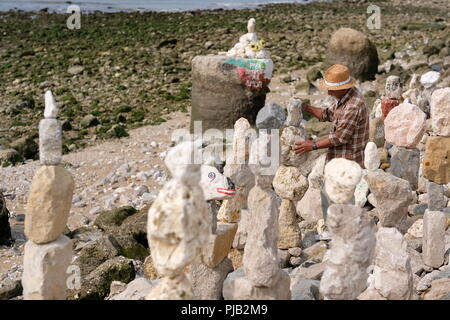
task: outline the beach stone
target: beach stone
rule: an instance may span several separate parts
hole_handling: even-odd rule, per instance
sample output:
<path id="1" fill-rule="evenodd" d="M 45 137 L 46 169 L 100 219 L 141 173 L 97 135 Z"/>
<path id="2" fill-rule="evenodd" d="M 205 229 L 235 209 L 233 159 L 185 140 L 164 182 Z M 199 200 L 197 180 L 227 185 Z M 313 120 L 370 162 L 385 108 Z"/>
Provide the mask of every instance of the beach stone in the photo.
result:
<path id="1" fill-rule="evenodd" d="M 361 181 L 362 173 L 361 167 L 355 162 L 342 158 L 336 158 L 329 161 L 325 167 L 325 190 L 329 197 L 334 203 L 341 204 L 348 203 L 353 197 L 356 185 Z"/>
<path id="2" fill-rule="evenodd" d="M 308 177 L 309 186 L 317 189 L 321 189 L 323 187 L 324 183 L 324 173 L 326 158 L 326 154 L 321 155 L 318 159 L 316 159 L 315 163 Z"/>
<path id="3" fill-rule="evenodd" d="M 268 288 L 266 287 L 255 287 L 250 280 L 246 278 L 246 275 L 243 269 L 238 269 L 228 275 L 224 282 L 223 291 L 223 296 L 225 300 L 291 300 L 290 285 L 290 278 L 288 274 L 284 272 L 280 273 L 280 277 L 276 286 Z"/>
<path id="4" fill-rule="evenodd" d="M 288 103 L 287 110 L 287 118 L 285 122 L 284 126 L 289 126 L 300 127 L 301 123 L 303 119 L 302 108 L 302 103 L 301 99 L 291 98 Z"/>
<path id="5" fill-rule="evenodd" d="M 60 166 L 41 166 L 37 171 L 33 179 L 28 199 L 25 223 L 25 235 L 36 244 L 44 244 L 56 240 L 66 227 L 71 206 L 74 187 L 74 181 L 70 173 Z"/>
<path id="6" fill-rule="evenodd" d="M 355 205 L 359 207 L 364 207 L 367 202 L 367 198 L 369 191 L 369 186 L 366 180 L 363 175 L 360 182 L 357 185 L 355 189 L 354 195 L 355 201 Z"/>
<path id="7" fill-rule="evenodd" d="M 448 200 L 444 193 L 444 186 L 435 183 L 427 180 L 428 207 L 429 211 L 441 211 L 446 207 L 447 207 Z"/>
<path id="8" fill-rule="evenodd" d="M 374 287 L 380 295 L 389 300 L 408 300 L 412 298 L 413 292 L 413 277 L 410 260 L 407 250 L 407 244 L 399 231 L 395 228 L 386 228 L 382 227 L 377 231 L 376 242 L 374 274 Z"/>
<path id="9" fill-rule="evenodd" d="M 366 177 L 370 189 L 376 199 L 377 209 L 379 209 L 380 217 L 380 222 L 382 227 L 395 227 L 407 216 L 409 204 L 412 202 L 411 188 L 409 182 L 405 180 L 386 173 L 381 170 L 373 172 L 369 172 Z"/>
<path id="10" fill-rule="evenodd" d="M 420 81 L 421 84 L 427 89 L 432 87 L 437 84 L 440 78 L 440 73 L 435 71 L 429 71 L 421 76 Z"/>
<path id="11" fill-rule="evenodd" d="M 301 200 L 297 202 L 296 209 L 298 215 L 303 218 L 307 222 L 316 224 L 320 219 L 323 219 L 323 213 L 321 205 L 321 196 L 320 189 L 310 187 L 307 191 L 304 196 Z"/>
<path id="12" fill-rule="evenodd" d="M 423 177 L 438 184 L 446 184 L 450 182 L 450 137 L 445 137 L 431 136 L 427 139 L 426 146 L 425 155 L 423 161 Z"/>
<path id="13" fill-rule="evenodd" d="M 415 148 L 422 138 L 425 132 L 426 114 L 416 106 L 407 102 L 404 102 L 392 110 L 384 121 L 385 129 L 385 137 L 386 141 L 398 147 Z"/>
<path id="14" fill-rule="evenodd" d="M 218 129 L 232 128 L 235 122 L 240 118 L 247 118 L 251 125 L 255 124 L 256 116 L 260 109 L 264 107 L 269 81 L 263 81 L 260 88 L 254 89 L 247 88 L 244 84 L 239 71 L 240 67 L 230 57 L 215 55 L 209 55 L 205 56 L 196 56 L 192 61 L 192 102 L 191 125 L 191 132 L 194 132 L 194 121 L 202 121 L 202 128 L 203 132 L 211 128 Z M 263 60 L 263 64 L 268 68 L 269 63 Z M 242 61 L 251 61 L 253 60 L 242 59 Z M 240 70 L 248 70 L 244 68 Z"/>
<path id="15" fill-rule="evenodd" d="M 215 268 L 224 258 L 226 258 L 232 246 L 234 239 L 238 226 L 236 223 L 230 224 L 226 223 L 218 222 L 216 231 L 210 235 L 208 244 L 205 244 L 202 250 L 202 259 L 204 264 L 211 268 Z"/>
<path id="16" fill-rule="evenodd" d="M 431 98 L 431 108 L 430 113 L 432 124 L 433 131 L 437 135 L 450 137 L 450 89 L 448 86 L 447 88 L 439 89 L 435 90 Z"/>
<path id="17" fill-rule="evenodd" d="M 155 285 L 155 283 L 145 278 L 137 278 L 127 284 L 125 290 L 111 297 L 109 300 L 144 300 L 147 295 L 148 295 Z"/>
<path id="18" fill-rule="evenodd" d="M 193 299 L 193 295 L 190 281 L 183 272 L 179 275 L 171 278 L 167 277 L 160 279 L 156 285 L 152 288 L 150 292 L 145 298 L 145 300 L 189 300 Z"/>
<path id="19" fill-rule="evenodd" d="M 296 208 L 293 202 L 287 199 L 283 199 L 279 210 L 279 217 L 278 221 L 279 225 L 278 249 L 287 249 L 292 248 L 299 247 L 301 242 L 301 232 L 297 222 Z"/>
<path id="20" fill-rule="evenodd" d="M 299 277 L 298 279 L 291 279 L 291 292 L 292 300 L 319 300 L 319 291 L 320 281 L 316 280 L 310 280 Z"/>
<path id="21" fill-rule="evenodd" d="M 374 45 L 367 37 L 364 33 L 358 31 L 350 28 L 340 28 L 332 35 L 328 47 L 326 61 L 326 65 L 342 64 L 348 67 L 352 76 L 362 81 L 371 80 L 375 79 L 375 75 L 378 71 L 378 65 L 379 61 L 376 47 Z"/>
<path id="22" fill-rule="evenodd" d="M 299 201 L 303 197 L 306 192 L 308 188 L 308 179 L 301 174 L 300 170 L 295 167 L 288 167 L 280 166 L 275 175 L 273 182 L 273 186 L 275 191 L 281 198 L 290 200 L 295 201 Z"/>
<path id="23" fill-rule="evenodd" d="M 375 225 L 372 219 L 368 216 L 364 210 L 355 206 L 338 204 L 330 206 L 328 210 L 327 224 L 332 238 L 331 247 L 325 256 L 324 261 L 326 265 L 324 273 L 321 279 L 320 290 L 325 299 L 340 300 L 351 300 L 355 299 L 366 289 L 368 276 L 367 269 L 370 266 L 375 246 Z"/>
<path id="24" fill-rule="evenodd" d="M 23 295 L 25 300 L 65 300 L 67 297 L 67 279 L 69 275 L 66 271 L 72 260 L 72 241 L 61 234 L 55 241 L 47 244 L 37 244 L 32 241 L 28 241 L 25 245 L 25 249 L 23 265 L 24 270 L 22 275 Z"/>
<path id="25" fill-rule="evenodd" d="M 442 266 L 444 262 L 445 246 L 445 226 L 446 220 L 445 215 L 443 212 L 427 210 L 424 215 L 423 230 L 423 243 L 422 250 L 423 260 L 425 264 L 429 266 L 434 268 L 438 268 Z"/>
<path id="26" fill-rule="evenodd" d="M 59 121 L 55 119 L 42 119 L 39 124 L 39 151 L 40 161 L 41 165 L 57 165 L 61 162 L 62 154 L 62 132 L 61 125 Z"/>
<path id="27" fill-rule="evenodd" d="M 412 190 L 418 190 L 418 176 L 420 164 L 420 151 L 417 149 L 408 149 L 401 147 L 395 147 L 395 145 L 392 149 L 390 173 L 395 176 L 407 180 L 410 184 Z"/>
<path id="28" fill-rule="evenodd" d="M 383 147 L 385 142 L 385 129 L 384 120 L 380 118 L 376 117 L 377 118 L 370 119 L 369 122 L 369 141 L 375 143 L 377 147 Z"/>
<path id="29" fill-rule="evenodd" d="M 225 257 L 215 268 L 211 268 L 201 263 L 194 263 L 189 268 L 190 279 L 192 284 L 192 288 L 193 298 L 197 300 L 222 300 L 223 283 L 228 274 L 233 271 L 232 261 Z"/>
<path id="30" fill-rule="evenodd" d="M 248 204 L 249 211 L 253 218 L 253 227 L 248 231 L 248 235 L 244 253 L 243 262 L 246 276 L 254 286 L 263 287 L 271 287 L 276 285 L 280 277 L 280 270 L 278 264 L 278 256 L 277 245 L 279 233 L 278 224 L 278 213 L 279 203 L 275 193 L 271 190 L 266 190 L 256 185 L 249 193 Z"/>
<path id="31" fill-rule="evenodd" d="M 374 171 L 378 169 L 380 165 L 380 159 L 379 157 L 377 145 L 373 142 L 369 141 L 366 146 L 365 148 L 364 155 L 364 165 L 366 169 L 370 171 Z"/>
<path id="32" fill-rule="evenodd" d="M 286 111 L 282 107 L 277 104 L 273 102 L 269 102 L 258 112 L 256 120 L 256 127 L 259 129 L 280 129 L 284 124 L 286 120 Z"/>
<path id="33" fill-rule="evenodd" d="M 49 89 L 45 94 L 45 104 L 44 117 L 47 119 L 56 119 L 58 114 L 58 109 L 56 103 L 56 102 L 52 93 Z"/>

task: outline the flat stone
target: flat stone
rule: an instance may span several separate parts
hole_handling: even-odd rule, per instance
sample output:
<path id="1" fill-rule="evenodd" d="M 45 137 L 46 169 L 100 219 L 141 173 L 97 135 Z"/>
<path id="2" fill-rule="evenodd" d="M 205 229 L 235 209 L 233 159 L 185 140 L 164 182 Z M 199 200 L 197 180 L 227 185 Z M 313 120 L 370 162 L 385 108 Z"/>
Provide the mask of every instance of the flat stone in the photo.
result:
<path id="1" fill-rule="evenodd" d="M 227 275 L 234 270 L 231 260 L 225 258 L 215 268 L 211 268 L 201 263 L 195 263 L 190 266 L 189 269 L 190 278 L 192 285 L 193 298 L 197 300 L 219 300 L 222 298 L 223 284 Z"/>
<path id="2" fill-rule="evenodd" d="M 341 158 L 335 158 L 329 162 L 325 167 L 325 190 L 330 199 L 335 203 L 339 204 L 348 203 L 352 198 L 354 194 L 356 185 L 361 181 L 362 173 L 362 169 L 356 162 Z"/>
<path id="3" fill-rule="evenodd" d="M 151 291 L 155 287 L 155 283 L 145 278 L 137 278 L 127 284 L 125 290 L 118 294 L 111 297 L 109 300 L 145 300 L 145 298 Z"/>
<path id="4" fill-rule="evenodd" d="M 445 226 L 446 220 L 444 212 L 426 210 L 425 215 L 424 214 L 423 231 L 423 244 L 422 248 L 423 254 L 423 260 L 425 264 L 431 267 L 435 268 L 439 268 L 444 264 L 445 244 Z"/>
<path id="5" fill-rule="evenodd" d="M 268 102 L 258 113 L 256 119 L 256 127 L 259 129 L 280 129 L 284 124 L 286 120 L 286 111 L 282 107 L 277 104 L 273 102 Z"/>
<path id="6" fill-rule="evenodd" d="M 226 258 L 232 246 L 236 232 L 238 228 L 238 225 L 234 223 L 232 224 L 218 222 L 216 232 L 210 235 L 209 241 L 202 250 L 203 261 L 209 268 L 214 268 L 220 264 L 222 260 Z"/>
<path id="7" fill-rule="evenodd" d="M 299 201 L 303 197 L 306 192 L 308 188 L 308 179 L 301 174 L 300 170 L 295 167 L 287 167 L 281 166 L 277 171 L 274 178 L 273 182 L 273 186 L 276 192 L 281 198 L 290 200 L 295 201 Z"/>
<path id="8" fill-rule="evenodd" d="M 408 207 L 412 201 L 411 189 L 409 182 L 405 180 L 386 173 L 381 170 L 373 172 L 369 172 L 366 178 L 370 189 L 376 198 L 377 209 L 379 209 L 381 226 L 386 227 L 396 227 L 407 215 L 408 211 Z"/>
<path id="9" fill-rule="evenodd" d="M 420 108 L 406 102 L 404 102 L 392 110 L 384 121 L 385 127 L 385 137 L 388 142 L 398 147 L 415 148 L 420 141 L 425 131 L 426 115 Z"/>
<path id="10" fill-rule="evenodd" d="M 298 226 L 297 219 L 296 209 L 294 204 L 291 200 L 283 199 L 279 211 L 279 230 L 278 249 L 287 249 L 292 248 L 299 247 L 301 243 L 301 232 Z"/>
<path id="11" fill-rule="evenodd" d="M 59 121 L 55 119 L 42 119 L 39 124 L 39 151 L 40 161 L 41 165 L 57 165 L 61 162 L 62 154 L 62 132 L 61 125 Z"/>
<path id="12" fill-rule="evenodd" d="M 67 237 L 60 235 L 56 240 L 47 244 L 37 244 L 32 241 L 28 241 L 25 245 L 24 262 L 24 271 L 22 276 L 23 294 L 25 300 L 65 300 L 67 297 L 67 280 L 69 276 L 67 270 L 72 260 L 72 241 Z"/>
<path id="13" fill-rule="evenodd" d="M 439 89 L 435 90 L 431 98 L 431 108 L 430 112 L 433 130 L 436 135 L 445 136 L 450 137 L 450 89 L 448 86 L 447 88 Z"/>
<path id="14" fill-rule="evenodd" d="M 390 173 L 395 176 L 407 180 L 410 184 L 412 190 L 418 190 L 418 176 L 420 164 L 420 151 L 417 149 L 408 149 L 394 146 L 392 151 Z"/>
<path id="15" fill-rule="evenodd" d="M 427 139 L 426 146 L 425 155 L 423 161 L 423 176 L 427 179 L 432 181 L 438 184 L 446 184 L 450 182 L 450 137 L 431 136 Z"/>
<path id="16" fill-rule="evenodd" d="M 28 199 L 25 223 L 25 235 L 36 244 L 43 244 L 56 240 L 66 227 L 71 206 L 74 187 L 74 181 L 70 173 L 62 167 L 58 166 L 41 166 L 37 171 L 33 179 L 31 188 Z"/>
<path id="17" fill-rule="evenodd" d="M 323 213 L 321 205 L 321 196 L 320 189 L 310 187 L 307 191 L 304 196 L 301 200 L 297 202 L 296 209 L 298 215 L 308 222 L 316 224 L 320 219 L 323 219 Z"/>

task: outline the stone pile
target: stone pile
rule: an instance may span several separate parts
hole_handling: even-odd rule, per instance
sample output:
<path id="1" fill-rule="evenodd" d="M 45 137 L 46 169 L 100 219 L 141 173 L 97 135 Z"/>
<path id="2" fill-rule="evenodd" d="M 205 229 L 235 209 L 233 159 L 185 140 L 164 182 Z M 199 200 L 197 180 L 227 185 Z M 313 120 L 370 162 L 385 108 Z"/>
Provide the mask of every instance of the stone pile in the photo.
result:
<path id="1" fill-rule="evenodd" d="M 266 59 L 271 58 L 269 54 L 264 48 L 264 41 L 258 39 L 256 32 L 256 20 L 252 17 L 248 22 L 247 29 L 248 33 L 240 37 L 239 42 L 235 44 L 233 48 L 228 51 L 226 55 L 230 57 L 235 57 L 253 59 Z"/>
<path id="2" fill-rule="evenodd" d="M 244 253 L 243 262 L 244 267 L 239 269 L 228 275 L 224 283 L 223 295 L 226 300 L 280 299 L 285 300 L 290 298 L 290 280 L 289 275 L 279 268 L 277 244 L 278 240 L 278 214 L 279 202 L 275 193 L 272 189 L 272 181 L 274 176 L 271 169 L 267 170 L 270 163 L 265 162 L 273 136 L 265 132 L 261 131 L 258 138 L 252 143 L 250 158 L 250 168 L 255 176 L 255 185 L 250 191 L 248 198 L 248 207 L 252 222 L 252 226 L 249 231 Z"/>
<path id="3" fill-rule="evenodd" d="M 327 223 L 331 237 L 331 247 L 326 253 L 324 259 L 326 266 L 320 285 L 320 291 L 325 299 L 353 300 L 357 298 L 366 288 L 368 275 L 367 269 L 370 265 L 375 245 L 375 224 L 363 208 L 350 204 L 354 194 L 356 186 L 361 179 L 362 174 L 360 166 L 355 162 L 344 159 L 333 159 L 325 166 L 325 189 L 329 198 L 334 203 L 328 208 L 327 217 Z"/>
<path id="4" fill-rule="evenodd" d="M 201 256 L 202 250 L 208 243 L 211 227 L 211 217 L 208 210 L 201 187 L 199 187 L 201 160 L 195 157 L 197 144 L 191 141 L 181 143 L 170 150 L 165 159 L 165 163 L 172 176 L 172 180 L 165 184 L 149 211 L 148 215 L 147 232 L 148 240 L 151 250 L 151 254 L 155 269 L 164 278 L 151 291 L 145 299 L 149 300 L 184 300 L 193 298 L 191 284 L 186 274 L 186 268 Z"/>
<path id="5" fill-rule="evenodd" d="M 62 131 L 60 122 L 56 119 L 58 111 L 56 103 L 51 92 L 47 91 L 45 95 L 45 119 L 41 120 L 39 125 L 40 157 L 41 166 L 34 176 L 28 199 L 25 223 L 25 233 L 28 239 L 25 246 L 24 263 L 24 270 L 22 279 L 24 300 L 63 300 L 67 298 L 67 270 L 72 259 L 72 241 L 62 234 L 66 227 L 71 206 L 74 187 L 74 181 L 70 173 L 60 165 L 62 154 Z"/>

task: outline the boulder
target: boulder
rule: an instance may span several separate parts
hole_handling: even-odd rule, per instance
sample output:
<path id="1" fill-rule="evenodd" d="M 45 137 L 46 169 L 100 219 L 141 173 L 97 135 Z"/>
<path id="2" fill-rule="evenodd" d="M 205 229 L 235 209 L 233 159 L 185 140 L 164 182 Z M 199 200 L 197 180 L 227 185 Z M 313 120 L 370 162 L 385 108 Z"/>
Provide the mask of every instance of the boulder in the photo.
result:
<path id="1" fill-rule="evenodd" d="M 5 245 L 10 245 L 12 241 L 11 230 L 9 222 L 9 212 L 7 208 L 6 207 L 6 201 L 0 191 L 0 246 Z"/>
<path id="2" fill-rule="evenodd" d="M 35 159 L 37 154 L 38 154 L 39 148 L 38 144 L 34 141 L 34 139 L 32 135 L 27 135 L 14 141 L 9 145 L 9 147 L 16 150 L 23 158 L 28 159 Z"/>
<path id="3" fill-rule="evenodd" d="M 0 150 L 0 165 L 9 165 L 18 163 L 23 161 L 23 157 L 14 149 L 7 149 L 3 150 Z"/>
<path id="4" fill-rule="evenodd" d="M 137 212 L 137 210 L 130 206 L 122 207 L 107 211 L 104 211 L 99 214 L 95 220 L 93 224 L 103 230 L 108 231 L 112 228 L 116 227 L 121 225 L 123 221 Z"/>
<path id="5" fill-rule="evenodd" d="M 268 102 L 258 113 L 256 119 L 256 127 L 259 129 L 280 129 L 284 124 L 286 120 L 286 111 L 282 107 L 277 104 L 273 102 Z"/>
<path id="6" fill-rule="evenodd" d="M 352 76 L 362 81 L 371 80 L 375 80 L 375 75 L 378 71 L 378 64 L 379 62 L 377 50 L 373 43 L 361 32 L 350 28 L 349 28 L 339 28 L 331 37 L 328 47 L 326 62 L 327 65 L 342 64 L 348 67 Z"/>

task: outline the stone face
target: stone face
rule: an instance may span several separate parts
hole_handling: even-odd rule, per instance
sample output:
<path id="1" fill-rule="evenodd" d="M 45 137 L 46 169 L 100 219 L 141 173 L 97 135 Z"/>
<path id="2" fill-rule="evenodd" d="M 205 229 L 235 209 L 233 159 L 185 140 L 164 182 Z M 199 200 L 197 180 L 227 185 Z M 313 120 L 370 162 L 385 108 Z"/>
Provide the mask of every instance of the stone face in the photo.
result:
<path id="1" fill-rule="evenodd" d="M 384 121 L 385 129 L 385 135 L 386 141 L 398 147 L 415 148 L 422 138 L 425 131 L 426 115 L 420 108 L 412 104 L 404 102 L 392 110 Z"/>
<path id="2" fill-rule="evenodd" d="M 374 171 L 378 169 L 380 165 L 380 159 L 379 157 L 377 145 L 373 142 L 368 142 L 365 149 L 364 154 L 364 165 L 366 169 L 370 171 Z"/>
<path id="3" fill-rule="evenodd" d="M 285 249 L 299 247 L 301 242 L 301 232 L 298 226 L 297 219 L 296 209 L 294 204 L 291 200 L 283 199 L 279 211 L 279 220 L 278 218 L 279 226 L 279 231 L 278 248 Z"/>
<path id="4" fill-rule="evenodd" d="M 349 67 L 352 76 L 363 81 L 375 79 L 375 75 L 378 70 L 378 65 L 379 61 L 376 47 L 372 43 L 362 32 L 349 28 L 339 28 L 331 37 L 328 47 L 326 63 L 327 65 L 342 64 Z"/>
<path id="5" fill-rule="evenodd" d="M 408 149 L 400 147 L 393 147 L 391 157 L 391 166 L 390 173 L 395 176 L 407 180 L 410 184 L 412 190 L 418 190 L 418 179 L 420 163 L 420 151 L 417 149 Z"/>
<path id="6" fill-rule="evenodd" d="M 412 200 L 411 189 L 408 181 L 394 176 L 384 172 L 381 170 L 374 172 L 369 172 L 366 178 L 370 189 L 376 199 L 377 208 L 380 215 L 380 222 L 382 227 L 394 227 L 404 219 L 407 215 L 408 207 Z"/>
<path id="7" fill-rule="evenodd" d="M 290 287 L 290 279 L 288 274 L 284 272 L 280 273 L 280 277 L 277 283 L 273 288 L 261 287 L 255 287 L 246 277 L 243 269 L 239 269 L 229 274 L 225 280 L 223 288 L 223 296 L 225 300 L 291 300 Z"/>
<path id="8" fill-rule="evenodd" d="M 432 123 L 433 130 L 435 134 L 442 136 L 450 136 L 450 89 L 448 86 L 447 88 L 439 89 L 435 91 L 432 95 L 431 100 L 431 108 L 430 112 Z"/>
<path id="9" fill-rule="evenodd" d="M 148 216 L 148 240 L 151 250 L 152 259 L 159 274 L 166 276 L 172 276 L 181 272 L 187 264 L 191 263 L 198 256 L 208 240 L 208 236 L 210 233 L 210 216 L 203 197 L 203 192 L 199 187 L 193 188 L 187 186 L 175 180 L 170 180 L 164 187 L 159 194 L 149 211 Z"/>
<path id="10" fill-rule="evenodd" d="M 422 248 L 423 254 L 423 260 L 425 264 L 429 266 L 434 268 L 438 268 L 442 266 L 444 262 L 445 246 L 445 224 L 446 222 L 445 215 L 443 212 L 427 210 L 424 215 L 423 228 L 423 244 Z"/>
<path id="11" fill-rule="evenodd" d="M 233 241 L 237 230 L 238 229 L 238 225 L 234 223 L 232 224 L 218 222 L 216 232 L 210 236 L 208 244 L 205 245 L 202 250 L 203 261 L 207 266 L 211 268 L 215 268 L 228 254 L 232 246 Z"/>
<path id="12" fill-rule="evenodd" d="M 380 118 L 377 117 L 369 120 L 369 141 L 374 142 L 377 146 L 378 147 L 383 147 L 385 142 L 385 130 L 384 121 Z"/>
<path id="13" fill-rule="evenodd" d="M 38 244 L 42 244 L 50 242 L 56 239 L 63 232 L 66 227 L 72 201 L 74 186 L 74 181 L 70 173 L 63 168 L 58 166 L 41 166 L 38 170 L 33 178 L 31 189 L 28 199 L 25 223 L 25 233 L 29 239 Z"/>
<path id="14" fill-rule="evenodd" d="M 210 268 L 201 263 L 195 263 L 190 266 L 190 278 L 192 285 L 193 298 L 197 300 L 219 300 L 222 298 L 223 282 L 228 274 L 233 271 L 233 266 L 230 259 L 226 258 L 221 261 L 215 268 Z"/>
<path id="15" fill-rule="evenodd" d="M 444 186 L 435 183 L 427 180 L 428 207 L 429 211 L 441 211 L 445 208 L 447 207 L 447 202 L 448 202 L 447 198 L 444 194 Z"/>
<path id="16" fill-rule="evenodd" d="M 333 205 L 328 208 L 328 213 L 327 222 L 332 239 L 331 246 L 325 257 L 326 269 L 321 279 L 320 290 L 325 299 L 354 300 L 366 289 L 368 276 L 367 269 L 370 266 L 375 246 L 375 225 L 373 221 L 363 209 L 350 205 Z"/>
<path id="17" fill-rule="evenodd" d="M 41 165 L 57 165 L 61 162 L 62 154 L 62 131 L 61 126 L 58 120 L 54 119 L 44 119 L 40 121 L 39 128 L 39 151 L 40 161 Z"/>
<path id="18" fill-rule="evenodd" d="M 450 182 L 450 137 L 441 137 L 431 136 L 427 139 L 426 146 L 425 155 L 423 161 L 423 176 L 427 179 L 432 181 L 438 184 L 446 184 Z"/>
<path id="19" fill-rule="evenodd" d="M 290 200 L 295 201 L 299 201 L 304 195 L 308 188 L 308 181 L 300 172 L 296 167 L 287 167 L 281 166 L 277 171 L 274 178 L 273 182 L 273 186 L 276 192 L 281 198 Z"/>
<path id="20" fill-rule="evenodd" d="M 201 176 L 200 185 L 204 193 L 204 197 L 205 201 L 216 200 L 224 200 L 233 197 L 236 193 L 235 187 L 231 180 L 227 177 L 220 173 L 216 167 L 205 165 L 201 165 Z"/>
<path id="21" fill-rule="evenodd" d="M 46 244 L 36 244 L 32 241 L 28 241 L 25 246 L 24 263 L 24 270 L 22 278 L 24 300 L 65 300 L 67 296 L 67 279 L 69 275 L 67 271 L 72 259 L 72 241 L 66 237 L 61 235 L 53 242 Z"/>
<path id="22" fill-rule="evenodd" d="M 45 94 L 45 104 L 44 117 L 47 119 L 55 119 L 57 118 L 58 110 L 56 103 L 56 102 L 52 93 L 49 89 Z"/>
<path id="23" fill-rule="evenodd" d="M 279 203 L 274 192 L 270 190 L 265 190 L 256 185 L 249 193 L 248 206 L 250 214 L 253 215 L 254 223 L 253 227 L 248 232 L 248 236 L 245 248 L 243 260 L 245 273 L 246 276 L 254 286 L 259 286 L 270 287 L 275 285 L 279 279 L 281 270 L 279 269 L 278 262 L 277 242 L 279 233 L 278 228 L 278 211 Z"/>
<path id="24" fill-rule="evenodd" d="M 334 203 L 341 204 L 348 203 L 352 198 L 357 184 L 361 181 L 362 173 L 361 167 L 355 162 L 342 158 L 337 158 L 330 161 L 325 167 L 325 189 L 329 197 Z"/>
<path id="25" fill-rule="evenodd" d="M 268 102 L 258 113 L 256 120 L 256 127 L 259 129 L 280 129 L 284 124 L 286 120 L 286 111 L 282 107 L 277 104 L 273 102 Z"/>
<path id="26" fill-rule="evenodd" d="M 288 103 L 287 110 L 288 115 L 286 121 L 284 125 L 286 126 L 290 126 L 299 127 L 302 119 L 303 119 L 302 110 L 302 103 L 301 99 L 291 98 Z"/>
<path id="27" fill-rule="evenodd" d="M 297 203 L 296 208 L 297 214 L 302 217 L 305 221 L 316 224 L 320 219 L 323 219 L 323 213 L 321 205 L 321 200 L 320 189 L 310 187 L 307 191 L 302 199 Z"/>
<path id="28" fill-rule="evenodd" d="M 242 117 L 248 119 L 251 124 L 255 123 L 256 117 L 259 110 L 264 107 L 266 94 L 268 92 L 269 74 L 265 76 L 265 80 L 257 82 L 260 88 L 250 89 L 242 85 L 248 76 L 250 70 L 245 68 L 248 63 L 252 61 L 244 59 L 238 61 L 225 56 L 207 55 L 209 56 L 197 56 L 192 61 L 192 100 L 191 131 L 193 131 L 195 121 L 202 121 L 202 128 L 203 132 L 211 128 L 219 129 L 232 128 L 236 120 Z M 263 60 L 262 63 L 265 68 L 258 70 L 258 74 L 265 75 L 265 69 L 270 67 L 270 62 Z"/>
<path id="29" fill-rule="evenodd" d="M 377 235 L 377 240 L 374 273 L 374 287 L 380 295 L 389 300 L 407 300 L 411 299 L 413 292 L 413 278 L 409 256 L 407 252 L 407 244 L 398 230 L 394 228 L 379 228 Z"/>

